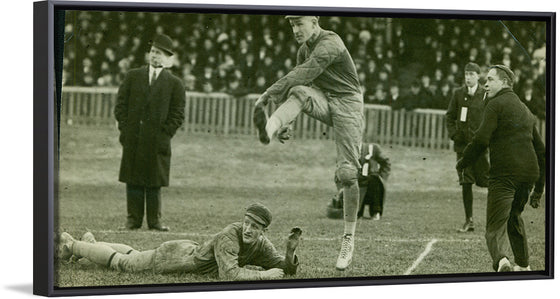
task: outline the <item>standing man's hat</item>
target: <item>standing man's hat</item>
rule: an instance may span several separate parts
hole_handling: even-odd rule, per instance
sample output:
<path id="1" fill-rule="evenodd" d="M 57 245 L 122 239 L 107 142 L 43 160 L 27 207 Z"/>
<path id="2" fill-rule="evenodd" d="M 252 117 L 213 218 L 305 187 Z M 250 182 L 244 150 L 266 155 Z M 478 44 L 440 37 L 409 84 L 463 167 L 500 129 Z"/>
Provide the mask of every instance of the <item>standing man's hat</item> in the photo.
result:
<path id="1" fill-rule="evenodd" d="M 172 39 L 168 36 L 163 34 L 156 34 L 153 38 L 149 43 L 150 45 L 158 48 L 164 51 L 171 56 L 174 55 Z"/>
<path id="2" fill-rule="evenodd" d="M 466 64 L 464 70 L 466 72 L 470 71 L 471 72 L 477 72 L 475 73 L 480 74 L 480 68 L 477 63 L 470 62 Z"/>
<path id="3" fill-rule="evenodd" d="M 258 203 L 253 203 L 246 208 L 246 212 L 245 215 L 249 217 L 258 223 L 264 226 L 265 228 L 268 227 L 272 220 L 272 215 L 270 211 L 267 207 L 262 204 Z"/>

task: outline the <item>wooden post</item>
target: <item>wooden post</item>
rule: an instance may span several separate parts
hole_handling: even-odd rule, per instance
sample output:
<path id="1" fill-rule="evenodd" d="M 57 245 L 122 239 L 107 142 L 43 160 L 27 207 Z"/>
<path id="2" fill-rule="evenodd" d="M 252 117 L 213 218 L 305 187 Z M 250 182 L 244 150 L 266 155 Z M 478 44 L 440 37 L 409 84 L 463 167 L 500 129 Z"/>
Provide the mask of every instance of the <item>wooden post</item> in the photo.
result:
<path id="1" fill-rule="evenodd" d="M 426 148 L 430 147 L 430 143 L 429 128 L 429 114 L 422 113 L 421 115 L 424 121 L 423 139 L 422 146 L 422 147 Z"/>
<path id="2" fill-rule="evenodd" d="M 217 126 L 216 127 L 217 122 L 218 110 L 217 104 L 220 99 L 217 97 L 212 97 L 210 100 L 210 115 L 208 131 L 211 133 L 218 133 Z"/>
<path id="3" fill-rule="evenodd" d="M 254 134 L 253 133 L 253 129 L 252 131 L 253 124 L 251 120 L 251 109 L 250 101 L 243 101 L 244 105 L 244 111 L 245 111 L 244 115 L 245 123 L 244 121 L 245 130 L 245 134 L 250 135 Z"/>
<path id="4" fill-rule="evenodd" d="M 412 136 L 411 145 L 412 147 L 416 147 L 417 145 L 417 141 L 419 138 L 419 122 L 418 118 L 419 118 L 417 113 L 411 112 L 412 116 L 412 121 L 411 138 Z"/>
<path id="5" fill-rule="evenodd" d="M 76 97 L 76 93 L 74 92 L 68 92 L 67 106 L 66 111 L 66 117 L 67 117 L 66 121 L 70 124 L 73 122 L 75 105 L 74 104 L 75 99 Z"/>
<path id="6" fill-rule="evenodd" d="M 184 113 L 185 117 L 184 123 L 182 127 L 184 131 L 189 132 L 190 128 L 190 126 L 189 122 L 191 121 L 190 114 L 191 108 L 190 110 L 190 105 L 191 99 L 188 93 L 187 92 L 185 99 L 185 109 Z"/>
<path id="7" fill-rule="evenodd" d="M 396 111 L 395 114 L 396 112 L 399 116 L 399 123 L 398 140 L 397 144 L 402 145 L 404 144 L 404 135 L 405 129 L 404 131 L 405 121 L 405 113 L 402 109 L 401 111 Z"/>
<path id="8" fill-rule="evenodd" d="M 102 116 L 104 105 L 104 100 L 103 93 L 96 93 L 94 94 L 93 107 L 93 112 L 94 110 L 93 116 L 94 124 L 99 126 L 101 124 L 102 120 Z"/>
<path id="9" fill-rule="evenodd" d="M 410 112 L 404 111 L 405 119 L 405 124 L 406 128 L 405 133 L 406 137 L 403 139 L 407 140 L 405 141 L 405 145 L 410 146 L 412 143 L 412 116 Z"/>
<path id="10" fill-rule="evenodd" d="M 224 104 L 224 136 L 225 136 L 229 135 L 230 125 L 230 118 L 231 108 L 231 104 L 233 100 L 232 98 L 227 98 L 229 99 L 225 99 Z"/>
<path id="11" fill-rule="evenodd" d="M 436 148 L 439 149 L 443 148 L 443 137 L 442 130 L 443 118 L 438 116 L 436 120 L 437 120 L 436 127 Z"/>
<path id="12" fill-rule="evenodd" d="M 379 111 L 380 116 L 379 121 L 380 126 L 379 131 L 379 139 L 381 144 L 386 144 L 387 142 L 386 130 L 385 129 L 387 125 L 387 116 L 385 112 L 386 111 L 380 110 Z"/>
<path id="13" fill-rule="evenodd" d="M 436 132 L 437 116 L 434 114 L 429 114 L 429 116 L 431 119 L 431 126 L 430 135 L 431 133 L 430 140 L 430 147 L 433 148 L 431 149 L 436 148 Z"/>

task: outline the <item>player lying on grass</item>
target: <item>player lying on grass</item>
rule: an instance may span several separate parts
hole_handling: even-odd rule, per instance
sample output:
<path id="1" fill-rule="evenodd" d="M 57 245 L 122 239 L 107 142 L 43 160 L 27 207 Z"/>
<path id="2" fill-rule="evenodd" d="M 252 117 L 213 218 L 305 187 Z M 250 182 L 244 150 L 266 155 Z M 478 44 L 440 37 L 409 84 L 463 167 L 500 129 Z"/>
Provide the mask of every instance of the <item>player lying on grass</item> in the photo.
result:
<path id="1" fill-rule="evenodd" d="M 302 231 L 298 228 L 293 228 L 288 238 L 285 257 L 279 254 L 272 243 L 263 235 L 272 219 L 271 211 L 263 205 L 256 203 L 248 206 L 244 215 L 243 222 L 237 222 L 229 225 L 220 232 L 201 245 L 191 240 L 175 240 L 165 242 L 153 250 L 138 251 L 127 245 L 101 242 L 97 242 L 91 233 L 86 233 L 81 241 L 73 239 L 71 235 L 65 232 L 60 235 L 57 251 L 58 259 L 66 260 L 73 256 L 86 258 L 97 264 L 116 270 L 127 272 L 151 271 L 155 273 L 169 273 L 178 272 L 204 274 L 217 274 L 221 280 L 264 280 L 281 278 L 286 274 L 291 275 L 296 273 L 299 263 L 295 253 Z M 247 269 L 246 265 L 258 266 L 265 270 Z"/>

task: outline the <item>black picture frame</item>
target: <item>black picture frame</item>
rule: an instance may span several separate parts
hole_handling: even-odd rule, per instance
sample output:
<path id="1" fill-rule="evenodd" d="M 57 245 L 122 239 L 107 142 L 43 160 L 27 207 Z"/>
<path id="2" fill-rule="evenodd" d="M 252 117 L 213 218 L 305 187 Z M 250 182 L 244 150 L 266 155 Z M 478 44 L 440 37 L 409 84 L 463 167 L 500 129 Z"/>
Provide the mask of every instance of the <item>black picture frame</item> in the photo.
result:
<path id="1" fill-rule="evenodd" d="M 399 9 L 375 9 L 320 7 L 302 7 L 226 5 L 159 3 L 43 1 L 34 3 L 34 192 L 34 249 L 33 294 L 49 296 L 99 295 L 239 290 L 329 287 L 462 282 L 477 282 L 552 279 L 554 275 L 554 141 L 555 124 L 555 60 L 556 46 L 554 38 L 556 34 L 555 13 L 539 12 L 486 11 L 482 10 L 462 11 Z M 549 168 L 547 172 L 546 197 L 547 209 L 546 248 L 547 254 L 545 271 L 538 271 L 523 275 L 500 275 L 489 273 L 479 273 L 451 275 L 446 274 L 432 275 L 378 277 L 371 279 L 358 279 L 360 278 L 288 280 L 257 282 L 231 282 L 158 285 L 64 288 L 58 288 L 53 285 L 54 268 L 54 233 L 56 229 L 57 160 L 58 144 L 57 126 L 60 112 L 56 104 L 60 95 L 57 91 L 61 89 L 60 81 L 62 58 L 61 49 L 64 37 L 59 30 L 64 25 L 61 10 L 112 10 L 170 12 L 218 13 L 222 12 L 254 14 L 294 14 L 313 13 L 317 15 L 328 15 L 335 12 L 340 16 L 356 17 L 361 16 L 371 17 L 468 19 L 536 20 L 545 22 L 547 29 L 547 69 L 546 108 L 547 112 L 546 133 L 547 156 Z"/>

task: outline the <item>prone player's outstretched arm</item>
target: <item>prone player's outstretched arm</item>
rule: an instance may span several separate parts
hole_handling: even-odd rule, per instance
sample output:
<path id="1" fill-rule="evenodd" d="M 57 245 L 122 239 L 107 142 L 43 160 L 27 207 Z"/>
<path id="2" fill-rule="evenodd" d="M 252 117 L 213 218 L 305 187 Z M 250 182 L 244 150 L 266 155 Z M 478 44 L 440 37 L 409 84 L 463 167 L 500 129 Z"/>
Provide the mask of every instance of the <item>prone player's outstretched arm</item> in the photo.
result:
<path id="1" fill-rule="evenodd" d="M 215 250 L 214 252 L 216 261 L 218 266 L 218 272 L 220 279 L 227 280 L 232 280 L 236 281 L 241 280 L 263 280 L 280 278 L 284 276 L 284 270 L 277 267 L 271 268 L 264 271 L 259 270 L 249 269 L 239 266 L 239 258 L 238 253 L 240 249 L 238 241 L 224 235 L 219 237 L 216 241 Z"/>
<path id="2" fill-rule="evenodd" d="M 288 237 L 288 239 L 286 247 L 286 255 L 285 260 L 290 264 L 296 264 L 297 262 L 295 259 L 295 252 L 299 244 L 300 236 L 301 238 L 302 230 L 298 227 L 293 227 Z"/>

